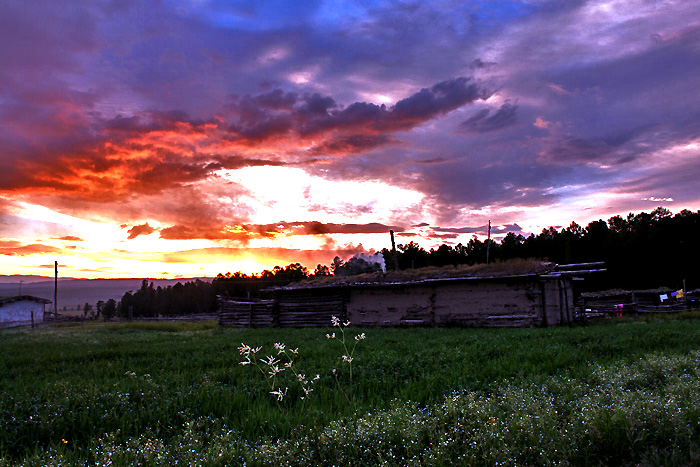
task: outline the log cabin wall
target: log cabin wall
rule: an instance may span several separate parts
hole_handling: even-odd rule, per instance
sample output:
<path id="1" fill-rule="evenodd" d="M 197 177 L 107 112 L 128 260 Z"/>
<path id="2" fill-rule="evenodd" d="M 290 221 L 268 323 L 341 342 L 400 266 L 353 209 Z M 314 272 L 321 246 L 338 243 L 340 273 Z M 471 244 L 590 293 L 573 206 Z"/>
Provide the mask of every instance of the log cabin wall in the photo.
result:
<path id="1" fill-rule="evenodd" d="M 486 278 L 435 279 L 406 283 L 378 284 L 347 284 L 315 287 L 281 288 L 272 290 L 275 299 L 254 303 L 220 299 L 221 326 L 268 326 L 293 327 L 329 326 L 332 315 L 358 326 L 449 326 L 510 327 L 555 326 L 573 321 L 573 295 L 570 279 L 558 276 L 524 275 Z"/>
<path id="2" fill-rule="evenodd" d="M 359 286 L 352 289 L 347 307 L 349 320 L 360 325 L 416 325 L 435 326 L 522 327 L 565 324 L 572 320 L 573 298 L 569 280 L 542 279 L 537 276 L 430 281 L 423 284 L 380 286 Z"/>

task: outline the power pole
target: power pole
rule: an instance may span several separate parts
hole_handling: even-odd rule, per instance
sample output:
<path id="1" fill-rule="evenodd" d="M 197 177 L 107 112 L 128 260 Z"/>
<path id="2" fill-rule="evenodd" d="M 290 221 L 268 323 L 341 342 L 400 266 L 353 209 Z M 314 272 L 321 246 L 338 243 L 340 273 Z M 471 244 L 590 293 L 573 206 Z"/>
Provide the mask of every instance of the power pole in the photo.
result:
<path id="1" fill-rule="evenodd" d="M 395 242 L 394 238 L 394 234 L 393 230 L 390 230 L 390 234 L 392 247 L 392 251 L 394 260 L 395 271 L 399 271 L 399 266 L 398 259 Z"/>
<path id="2" fill-rule="evenodd" d="M 490 244 L 491 226 L 491 222 L 489 219 L 488 226 L 488 233 L 487 242 L 486 259 L 486 263 L 488 266 L 489 262 L 489 256 Z"/>
<path id="3" fill-rule="evenodd" d="M 57 299 L 57 291 L 58 271 L 58 263 L 59 262 L 55 261 L 55 279 L 54 300 L 54 318 L 56 317 L 58 312 Z"/>

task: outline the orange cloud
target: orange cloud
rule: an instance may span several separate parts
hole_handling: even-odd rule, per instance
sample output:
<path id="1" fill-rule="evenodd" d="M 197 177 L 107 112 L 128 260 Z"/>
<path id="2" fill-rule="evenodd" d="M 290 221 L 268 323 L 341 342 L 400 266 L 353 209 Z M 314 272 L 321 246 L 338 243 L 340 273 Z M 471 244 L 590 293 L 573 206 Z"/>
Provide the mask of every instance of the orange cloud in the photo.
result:
<path id="1" fill-rule="evenodd" d="M 64 236 L 62 237 L 57 237 L 53 238 L 54 240 L 71 241 L 77 241 L 82 242 L 85 240 L 81 238 L 76 236 Z"/>
<path id="2" fill-rule="evenodd" d="M 31 244 L 16 246 L 17 242 L 11 244 L 14 246 L 4 246 L 0 243 L 0 255 L 11 256 L 26 256 L 40 254 L 60 254 L 64 252 L 59 248 L 38 244 Z"/>
<path id="3" fill-rule="evenodd" d="M 162 254 L 157 260 L 169 263 L 211 263 L 225 261 L 248 261 L 252 260 L 266 268 L 270 269 L 276 265 L 282 266 L 298 262 L 312 269 L 317 264 L 330 264 L 334 256 L 339 256 L 344 259 L 360 253 L 374 253 L 374 250 L 367 250 L 361 244 L 356 246 L 351 244 L 337 248 L 313 250 L 288 249 L 284 248 L 259 248 L 252 251 L 246 248 L 228 248 L 218 247 L 188 250 Z M 214 274 L 220 272 L 224 273 L 228 271 L 218 271 Z"/>
<path id="4" fill-rule="evenodd" d="M 128 235 L 127 239 L 133 239 L 141 235 L 149 235 L 157 230 L 153 228 L 146 222 L 145 224 L 134 226 L 127 231 Z"/>
<path id="5" fill-rule="evenodd" d="M 218 177 L 217 172 L 252 166 L 273 166 L 323 163 L 312 158 L 320 153 L 338 156 L 365 152 L 380 146 L 400 143 L 391 133 L 407 130 L 491 94 L 470 78 L 458 78 L 435 84 L 389 106 L 357 102 L 342 108 L 330 95 L 288 93 L 278 90 L 256 96 L 238 98 L 220 114 L 204 122 L 177 112 L 143 112 L 130 116 L 105 119 L 96 114 L 86 114 L 75 120 L 66 120 L 62 139 L 48 139 L 46 143 L 7 149 L 0 173 L 0 195 L 22 195 L 25 200 L 64 213 L 118 219 L 120 223 L 132 221 L 127 237 L 131 239 L 156 231 L 147 224 L 132 225 L 145 219 L 153 219 L 172 226 L 159 231 L 163 239 L 200 239 L 246 241 L 251 238 L 270 238 L 283 235 L 316 235 L 338 233 L 365 233 L 388 229 L 384 226 L 301 222 L 266 225 L 244 224 L 254 214 L 242 204 L 239 210 L 235 201 L 246 192 L 244 187 Z M 78 131 L 77 121 L 91 131 Z M 231 200 L 228 206 L 213 200 Z M 242 228 L 226 228 L 227 224 Z"/>

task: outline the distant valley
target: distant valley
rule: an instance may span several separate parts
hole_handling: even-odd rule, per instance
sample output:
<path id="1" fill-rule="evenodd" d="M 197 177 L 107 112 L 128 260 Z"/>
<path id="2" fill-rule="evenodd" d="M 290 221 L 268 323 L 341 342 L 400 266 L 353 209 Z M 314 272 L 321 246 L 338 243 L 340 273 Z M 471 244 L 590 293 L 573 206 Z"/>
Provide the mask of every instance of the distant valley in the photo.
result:
<path id="1" fill-rule="evenodd" d="M 127 291 L 137 291 L 141 286 L 143 279 L 59 279 L 57 299 L 59 312 L 65 310 L 69 311 L 82 310 L 86 302 L 94 306 L 100 300 L 106 301 L 111 298 L 119 301 Z M 53 301 L 54 295 L 54 280 L 49 278 L 43 278 L 35 276 L 7 276 L 0 283 L 0 296 L 12 296 L 20 294 L 29 295 L 48 299 Z M 213 278 L 182 278 L 180 279 L 147 279 L 149 283 L 153 281 L 154 287 L 165 287 L 196 280 L 211 281 Z"/>

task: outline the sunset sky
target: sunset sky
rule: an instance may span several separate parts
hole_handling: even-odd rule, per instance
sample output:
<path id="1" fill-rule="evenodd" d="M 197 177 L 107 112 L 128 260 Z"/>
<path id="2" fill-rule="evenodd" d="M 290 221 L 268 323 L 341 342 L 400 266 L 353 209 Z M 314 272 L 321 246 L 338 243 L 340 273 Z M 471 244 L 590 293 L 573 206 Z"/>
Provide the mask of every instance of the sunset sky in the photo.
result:
<path id="1" fill-rule="evenodd" d="M 308 267 L 390 246 L 389 229 L 396 231 L 398 243 L 416 242 L 425 247 L 468 242 L 475 234 L 483 238 L 490 219 L 497 239 L 510 231 L 528 236 L 550 226 L 560 227 L 663 206 L 674 212 L 700 209 L 700 4 L 696 1 L 595 0 L 297 1 L 112 0 L 0 1 L 0 274 L 53 275 L 53 263 L 58 260 L 63 277 L 191 277 L 238 271 L 251 272 L 299 261 Z"/>

